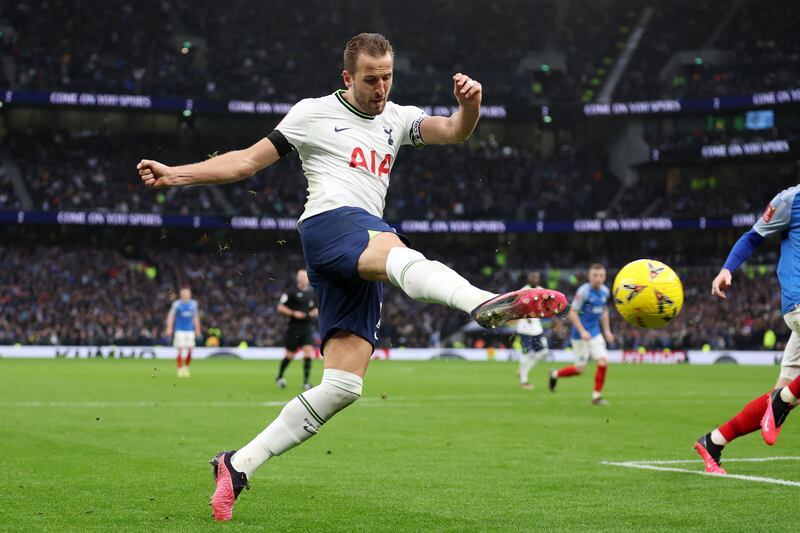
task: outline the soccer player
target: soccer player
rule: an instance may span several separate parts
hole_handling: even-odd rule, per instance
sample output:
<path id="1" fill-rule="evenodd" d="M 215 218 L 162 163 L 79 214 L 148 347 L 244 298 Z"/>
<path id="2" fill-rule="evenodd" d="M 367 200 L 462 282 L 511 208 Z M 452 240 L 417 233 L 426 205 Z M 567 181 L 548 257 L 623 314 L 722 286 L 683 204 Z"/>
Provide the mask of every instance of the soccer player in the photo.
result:
<path id="1" fill-rule="evenodd" d="M 589 266 L 588 281 L 579 287 L 573 300 L 568 316 L 572 325 L 571 342 L 576 358 L 576 364 L 551 371 L 549 385 L 550 391 L 555 392 L 558 379 L 583 374 L 590 357 L 597 361 L 594 389 L 592 395 L 592 405 L 605 405 L 609 403 L 601 397 L 608 366 L 607 343 L 612 343 L 614 339 L 611 330 L 607 302 L 611 292 L 605 284 L 606 270 L 602 264 L 594 263 Z"/>
<path id="2" fill-rule="evenodd" d="M 547 340 L 544 336 L 540 318 L 525 318 L 516 322 L 516 331 L 520 336 L 522 347 L 518 372 L 519 373 L 520 387 L 525 390 L 531 390 L 535 387 L 529 382 L 529 373 L 536 365 L 540 361 L 549 354 Z M 524 288 L 540 288 L 540 280 L 541 276 L 539 272 L 531 272 L 528 277 L 528 283 Z"/>
<path id="3" fill-rule="evenodd" d="M 166 320 L 166 336 L 172 336 L 174 330 L 173 346 L 177 348 L 177 377 L 190 377 L 189 367 L 191 363 L 192 348 L 196 345 L 196 337 L 200 336 L 201 330 L 197 300 L 192 299 L 191 289 L 187 286 L 182 286 L 179 293 L 180 298 L 173 301 Z M 182 358 L 182 352 L 185 348 L 186 358 Z"/>
<path id="4" fill-rule="evenodd" d="M 718 474 L 727 473 L 721 466 L 721 455 L 725 446 L 735 439 L 753 432 L 761 428 L 764 441 L 770 445 L 774 444 L 789 410 L 795 405 L 800 394 L 800 285 L 796 282 L 800 274 L 800 197 L 800 186 L 795 186 L 781 192 L 770 202 L 765 211 L 748 232 L 742 235 L 732 248 L 723 267 L 712 283 L 712 295 L 725 299 L 727 290 L 732 286 L 732 274 L 768 236 L 781 235 L 781 253 L 777 271 L 781 291 L 784 319 L 791 331 L 782 359 L 781 370 L 774 389 L 753 399 L 736 415 L 724 424 L 699 438 L 693 446 L 704 461 L 706 472 Z"/>
<path id="5" fill-rule="evenodd" d="M 311 389 L 310 378 L 313 350 L 313 339 L 314 327 L 318 313 L 310 287 L 306 269 L 299 269 L 296 274 L 296 282 L 297 290 L 282 294 L 277 309 L 280 314 L 289 317 L 289 321 L 284 344 L 285 354 L 281 362 L 276 382 L 280 388 L 286 388 L 286 381 L 283 376 L 286 369 L 299 349 L 302 348 L 304 357 L 304 373 L 303 390 Z"/>
<path id="6" fill-rule="evenodd" d="M 194 164 L 172 167 L 150 160 L 141 160 L 137 167 L 144 185 L 152 187 L 229 183 L 243 179 L 297 150 L 308 182 L 308 198 L 298 226 L 309 278 L 318 299 L 320 333 L 325 367 L 321 383 L 291 400 L 268 427 L 240 450 L 219 452 L 211 462 L 218 482 L 211 502 L 216 520 L 230 520 L 235 500 L 259 466 L 314 436 L 326 422 L 361 396 L 364 378 L 378 335 L 382 298 L 382 282 L 390 282 L 418 301 L 441 304 L 466 311 L 483 327 L 493 327 L 519 318 L 550 316 L 565 309 L 567 301 L 561 293 L 541 289 L 526 289 L 499 295 L 479 289 L 444 264 L 428 259 L 381 219 L 392 167 L 401 146 L 462 143 L 471 135 L 479 119 L 482 85 L 461 72 L 452 77 L 458 110 L 448 117 L 427 116 L 419 107 L 396 105 L 388 100 L 393 82 L 393 50 L 388 40 L 380 34 L 358 34 L 345 46 L 342 76 L 345 87 L 325 97 L 300 100 L 269 135 L 247 149 L 234 151 Z"/>

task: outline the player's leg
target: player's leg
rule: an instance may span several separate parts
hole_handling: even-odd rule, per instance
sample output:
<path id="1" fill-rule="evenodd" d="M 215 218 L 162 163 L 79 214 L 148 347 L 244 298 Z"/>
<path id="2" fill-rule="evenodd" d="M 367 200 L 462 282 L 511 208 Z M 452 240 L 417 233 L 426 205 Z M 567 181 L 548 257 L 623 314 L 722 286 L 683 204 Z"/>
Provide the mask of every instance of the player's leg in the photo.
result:
<path id="1" fill-rule="evenodd" d="M 521 351 L 519 374 L 521 387 L 528 390 L 533 388 L 529 381 L 529 373 L 549 352 L 547 344 L 547 339 L 542 335 L 530 336 L 526 335 L 522 335 L 522 353 Z"/>
<path id="2" fill-rule="evenodd" d="M 297 350 L 297 346 L 292 343 L 287 332 L 287 340 L 285 344 L 285 351 L 284 356 L 280 363 L 279 370 L 275 380 L 276 383 L 279 388 L 286 388 L 286 381 L 284 377 L 284 373 L 293 359 Z"/>
<path id="3" fill-rule="evenodd" d="M 597 362 L 597 366 L 595 376 L 595 383 L 592 395 L 592 404 L 597 405 L 605 405 L 609 402 L 602 398 L 602 392 L 608 368 L 608 361 L 607 346 L 602 335 L 598 335 L 589 340 L 590 354 Z"/>
<path id="4" fill-rule="evenodd" d="M 303 377 L 304 375 L 303 386 L 304 390 L 311 389 L 310 376 L 312 364 L 313 350 L 313 346 L 310 344 L 304 344 L 302 347 L 304 358 Z"/>
<path id="5" fill-rule="evenodd" d="M 338 331 L 325 343 L 325 351 L 323 379 L 319 385 L 304 392 L 289 402 L 274 421 L 252 441 L 233 455 L 232 464 L 237 471 L 244 472 L 249 478 L 255 470 L 270 458 L 281 454 L 317 434 L 320 427 L 339 411 L 360 397 L 363 380 L 373 349 L 371 344 L 353 333 Z"/>
<path id="6" fill-rule="evenodd" d="M 749 402 L 740 412 L 723 425 L 700 437 L 696 442 L 694 446 L 705 462 L 707 472 L 725 474 L 725 470 L 720 467 L 722 451 L 727 444 L 735 439 L 753 432 L 761 428 L 763 437 L 768 444 L 774 443 L 781 426 L 774 423 L 779 419 L 774 417 L 775 402 L 770 406 L 770 400 L 777 391 L 780 399 L 784 387 L 791 383 L 800 376 L 800 337 L 797 332 L 798 323 L 797 314 L 793 312 L 783 316 L 792 331 L 783 355 L 781 372 L 772 392 L 757 397 Z M 763 430 L 766 424 L 767 430 Z M 769 419 L 771 413 L 773 418 Z"/>
<path id="7" fill-rule="evenodd" d="M 534 351 L 532 350 L 531 341 L 531 336 L 527 335 L 521 335 L 521 344 L 519 365 L 518 372 L 520 387 L 526 390 L 532 390 L 533 386 L 529 381 L 529 375 L 530 371 L 536 364 Z"/>
<path id="8" fill-rule="evenodd" d="M 775 390 L 770 395 L 767 408 L 761 420 L 762 437 L 768 445 L 773 445 L 777 439 L 787 416 L 797 403 L 800 391 L 800 311 L 793 311 L 784 315 L 784 319 L 792 331 L 783 354 L 781 374 Z"/>
<path id="9" fill-rule="evenodd" d="M 212 499 L 212 507 L 216 521 L 231 519 L 234 501 L 256 470 L 273 457 L 283 454 L 317 434 L 320 428 L 337 413 L 354 402 L 361 396 L 363 380 L 373 349 L 371 344 L 357 335 L 339 331 L 325 343 L 325 370 L 320 384 L 302 393 L 287 403 L 276 418 L 250 442 L 236 452 L 221 452 L 212 460 L 218 485 Z"/>
<path id="10" fill-rule="evenodd" d="M 374 348 L 371 341 L 377 338 L 381 307 L 382 285 L 359 280 L 355 266 L 358 256 L 366 245 L 367 231 L 353 231 L 353 223 L 335 211 L 313 217 L 302 224 L 300 230 L 309 279 L 316 293 L 319 311 L 318 320 L 326 366 L 320 384 L 302 393 L 287 403 L 275 420 L 255 438 L 237 452 L 222 452 L 211 462 L 217 464 L 216 474 L 217 486 L 211 503 L 217 520 L 230 520 L 236 496 L 246 485 L 254 471 L 272 457 L 282 454 L 315 435 L 330 418 L 360 397 L 365 373 Z"/>
<path id="11" fill-rule="evenodd" d="M 590 349 L 589 342 L 581 339 L 571 339 L 572 348 L 575 355 L 576 361 L 574 365 L 569 365 L 556 370 L 551 370 L 549 378 L 549 388 L 551 392 L 555 392 L 559 378 L 571 377 L 581 375 L 585 370 L 590 354 Z"/>
<path id="12" fill-rule="evenodd" d="M 359 276 L 368 281 L 387 281 L 400 288 L 410 297 L 421 302 L 443 304 L 471 314 L 484 328 L 500 325 L 509 320 L 530 317 L 551 316 L 566 309 L 566 299 L 560 292 L 543 289 L 525 289 L 499 296 L 471 285 L 466 279 L 439 261 L 431 261 L 418 251 L 406 247 L 397 235 L 388 231 L 373 233 L 368 245 L 359 258 L 357 265 Z"/>
<path id="13" fill-rule="evenodd" d="M 183 377 L 183 353 L 182 355 L 183 342 L 182 335 L 180 331 L 175 331 L 173 334 L 173 347 L 177 348 L 176 363 L 176 371 L 178 377 Z"/>
<path id="14" fill-rule="evenodd" d="M 194 332 L 185 332 L 184 348 L 186 349 L 186 356 L 184 362 L 183 373 L 183 377 L 187 377 L 187 378 L 191 376 L 190 370 L 190 366 L 192 358 L 192 350 L 195 345 L 195 336 Z"/>
<path id="15" fill-rule="evenodd" d="M 721 468 L 721 455 L 724 447 L 732 441 L 740 437 L 756 431 L 760 428 L 760 421 L 767 407 L 769 394 L 763 394 L 750 401 L 733 417 L 721 426 L 702 436 L 695 442 L 694 447 L 705 463 L 706 473 L 725 474 L 725 470 Z"/>

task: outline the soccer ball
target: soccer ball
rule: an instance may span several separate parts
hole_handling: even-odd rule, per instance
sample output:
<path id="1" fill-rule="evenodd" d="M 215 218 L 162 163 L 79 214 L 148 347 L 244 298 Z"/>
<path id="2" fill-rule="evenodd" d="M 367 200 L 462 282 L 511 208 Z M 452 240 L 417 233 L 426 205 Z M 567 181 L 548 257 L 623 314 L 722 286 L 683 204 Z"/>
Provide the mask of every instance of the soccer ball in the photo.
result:
<path id="1" fill-rule="evenodd" d="M 621 316 L 632 325 L 643 328 L 661 328 L 672 322 L 679 313 L 683 305 L 684 295 L 682 284 L 678 276 L 670 267 L 659 261 L 650 259 L 640 259 L 624 266 L 615 278 L 612 290 L 615 305 Z"/>

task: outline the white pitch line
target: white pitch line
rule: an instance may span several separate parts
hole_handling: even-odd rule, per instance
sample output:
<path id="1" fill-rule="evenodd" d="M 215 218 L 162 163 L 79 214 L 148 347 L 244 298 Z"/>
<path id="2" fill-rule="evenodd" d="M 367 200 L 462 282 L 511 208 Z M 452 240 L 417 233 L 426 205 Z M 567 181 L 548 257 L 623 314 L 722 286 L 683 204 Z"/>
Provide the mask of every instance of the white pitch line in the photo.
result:
<path id="1" fill-rule="evenodd" d="M 641 460 L 617 462 L 604 462 L 604 464 L 625 465 L 658 465 L 679 464 L 694 463 L 698 462 L 698 459 L 679 459 L 677 460 Z M 786 460 L 800 460 L 800 456 L 773 456 L 771 457 L 739 458 L 726 458 L 724 463 L 735 462 L 762 462 Z"/>
<path id="2" fill-rule="evenodd" d="M 723 475 L 717 474 L 711 474 L 704 471 L 670 467 L 658 466 L 649 464 L 626 462 L 614 462 L 602 461 L 601 464 L 630 468 L 635 468 L 639 469 L 692 474 L 718 478 L 732 479 L 781 485 L 787 486 L 800 487 L 800 482 L 767 477 L 743 475 L 739 474 L 727 474 Z"/>

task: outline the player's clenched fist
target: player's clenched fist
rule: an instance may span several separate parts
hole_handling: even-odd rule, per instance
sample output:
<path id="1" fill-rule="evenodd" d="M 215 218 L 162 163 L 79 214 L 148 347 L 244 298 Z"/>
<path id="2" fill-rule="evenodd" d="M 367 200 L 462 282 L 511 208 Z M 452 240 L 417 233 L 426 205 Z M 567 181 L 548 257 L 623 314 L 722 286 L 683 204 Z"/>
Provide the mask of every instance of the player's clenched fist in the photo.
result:
<path id="1" fill-rule="evenodd" d="M 159 188 L 168 187 L 173 184 L 169 175 L 170 167 L 156 161 L 143 159 L 136 165 L 141 179 L 147 187 Z"/>
<path id="2" fill-rule="evenodd" d="M 453 76 L 454 86 L 454 93 L 458 101 L 461 106 L 479 106 L 482 98 L 482 85 L 477 81 L 462 73 L 458 73 Z"/>

